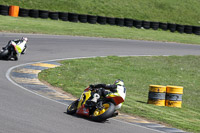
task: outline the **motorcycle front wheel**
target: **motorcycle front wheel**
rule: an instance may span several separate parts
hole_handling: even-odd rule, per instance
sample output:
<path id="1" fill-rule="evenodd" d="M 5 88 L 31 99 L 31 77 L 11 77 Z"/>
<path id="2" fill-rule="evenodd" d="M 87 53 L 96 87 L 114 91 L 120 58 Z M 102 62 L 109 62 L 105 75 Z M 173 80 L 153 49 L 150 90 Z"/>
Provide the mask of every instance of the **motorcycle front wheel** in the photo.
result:
<path id="1" fill-rule="evenodd" d="M 95 121 L 99 122 L 104 121 L 109 118 L 112 117 L 113 114 L 115 110 L 115 105 L 113 103 L 109 102 L 108 103 L 104 103 L 103 105 L 103 109 L 102 110 L 96 109 L 92 115 L 91 116 L 92 120 Z"/>
<path id="2" fill-rule="evenodd" d="M 78 100 L 77 100 L 73 102 L 67 107 L 67 114 L 75 114 L 77 110 L 78 102 Z"/>

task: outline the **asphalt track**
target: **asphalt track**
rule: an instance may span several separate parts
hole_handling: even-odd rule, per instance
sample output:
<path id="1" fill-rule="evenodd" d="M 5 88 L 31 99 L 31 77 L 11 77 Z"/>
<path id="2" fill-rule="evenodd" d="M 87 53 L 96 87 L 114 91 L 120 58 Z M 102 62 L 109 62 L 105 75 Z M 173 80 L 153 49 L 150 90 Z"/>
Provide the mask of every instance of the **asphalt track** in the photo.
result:
<path id="1" fill-rule="evenodd" d="M 140 56 L 141 55 L 200 55 L 200 46 L 198 45 L 183 44 L 154 42 L 128 40 L 95 38 L 85 37 L 59 36 L 46 35 L 16 34 L 0 33 L 0 47 L 4 46 L 10 39 L 20 38 L 26 35 L 29 39 L 27 54 L 22 56 L 19 61 L 0 61 L 0 69 L 1 67 L 0 76 L 0 133 L 80 133 L 119 133 L 125 132 L 128 133 L 150 133 L 161 132 L 126 122 L 114 120 L 112 119 L 104 123 L 97 123 L 84 119 L 64 114 L 66 106 L 62 104 L 49 100 L 29 92 L 12 83 L 6 78 L 6 74 L 9 68 L 18 65 L 34 62 L 65 58 L 86 57 L 98 56 L 119 55 L 123 56 L 132 55 Z"/>

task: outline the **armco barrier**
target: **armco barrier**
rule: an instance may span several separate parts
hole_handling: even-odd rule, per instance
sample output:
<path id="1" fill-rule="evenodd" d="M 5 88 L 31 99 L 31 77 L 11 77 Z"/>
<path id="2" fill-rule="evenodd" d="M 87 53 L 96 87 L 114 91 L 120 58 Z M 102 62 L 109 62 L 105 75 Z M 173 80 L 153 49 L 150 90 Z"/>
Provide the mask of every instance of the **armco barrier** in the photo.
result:
<path id="1" fill-rule="evenodd" d="M 59 19 L 63 21 L 78 22 L 95 24 L 96 23 L 104 25 L 105 24 L 120 26 L 131 27 L 135 27 L 139 29 L 141 28 L 148 29 L 152 29 L 156 30 L 161 29 L 165 31 L 168 30 L 172 32 L 176 32 L 189 34 L 193 34 L 200 35 L 200 26 L 183 25 L 171 23 L 156 22 L 152 22 L 143 20 L 136 20 L 129 18 L 118 18 L 102 16 L 85 15 L 81 14 L 74 13 L 60 12 L 52 12 L 43 10 L 27 9 L 20 8 L 19 11 L 19 16 L 22 17 L 27 17 L 47 19 L 48 18 L 55 20 L 59 20 Z M 0 15 L 9 15 L 9 6 L 1 5 L 0 6 Z"/>

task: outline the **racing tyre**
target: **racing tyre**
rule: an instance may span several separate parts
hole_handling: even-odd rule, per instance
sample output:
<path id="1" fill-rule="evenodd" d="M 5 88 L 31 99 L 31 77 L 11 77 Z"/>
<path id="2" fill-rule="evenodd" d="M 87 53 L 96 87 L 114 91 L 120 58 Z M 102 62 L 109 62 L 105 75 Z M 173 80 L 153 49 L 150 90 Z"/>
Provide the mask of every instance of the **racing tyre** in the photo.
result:
<path id="1" fill-rule="evenodd" d="M 109 118 L 112 117 L 113 114 L 115 110 L 115 105 L 113 103 L 109 102 L 108 103 L 104 103 L 103 106 L 104 108 L 102 110 L 96 109 L 92 115 L 91 114 L 91 119 L 94 121 L 100 122 L 104 121 Z"/>
<path id="2" fill-rule="evenodd" d="M 9 54 L 8 50 L 3 50 L 5 51 L 0 52 L 0 59 L 4 59 L 8 58 L 8 52 Z"/>
<path id="3" fill-rule="evenodd" d="M 67 114 L 71 114 L 71 115 L 76 113 L 78 104 L 78 100 L 77 100 L 73 102 L 67 107 Z"/>

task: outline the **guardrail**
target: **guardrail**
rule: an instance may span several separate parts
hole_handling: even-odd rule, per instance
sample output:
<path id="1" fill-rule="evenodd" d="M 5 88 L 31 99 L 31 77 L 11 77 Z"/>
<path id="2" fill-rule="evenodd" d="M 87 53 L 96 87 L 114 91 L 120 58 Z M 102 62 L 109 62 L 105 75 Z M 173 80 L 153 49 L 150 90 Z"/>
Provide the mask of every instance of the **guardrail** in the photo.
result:
<path id="1" fill-rule="evenodd" d="M 47 19 L 49 18 L 53 20 L 60 20 L 64 21 L 77 22 L 95 24 L 97 23 L 103 25 L 107 24 L 110 25 L 114 25 L 124 27 L 122 26 L 129 27 L 135 27 L 139 29 L 141 28 L 146 29 L 151 29 L 156 30 L 161 29 L 165 31 L 170 30 L 168 31 L 175 32 L 190 34 L 193 34 L 200 35 L 200 26 L 184 25 L 171 23 L 155 22 L 153 21 L 137 20 L 129 18 L 116 18 L 101 16 L 97 16 L 84 14 L 80 14 L 67 12 L 53 12 L 45 10 L 28 9 L 20 8 L 19 9 L 19 16 L 22 17 L 27 17 L 38 18 Z M 9 6 L 1 5 L 0 6 L 0 15 L 9 15 Z"/>

